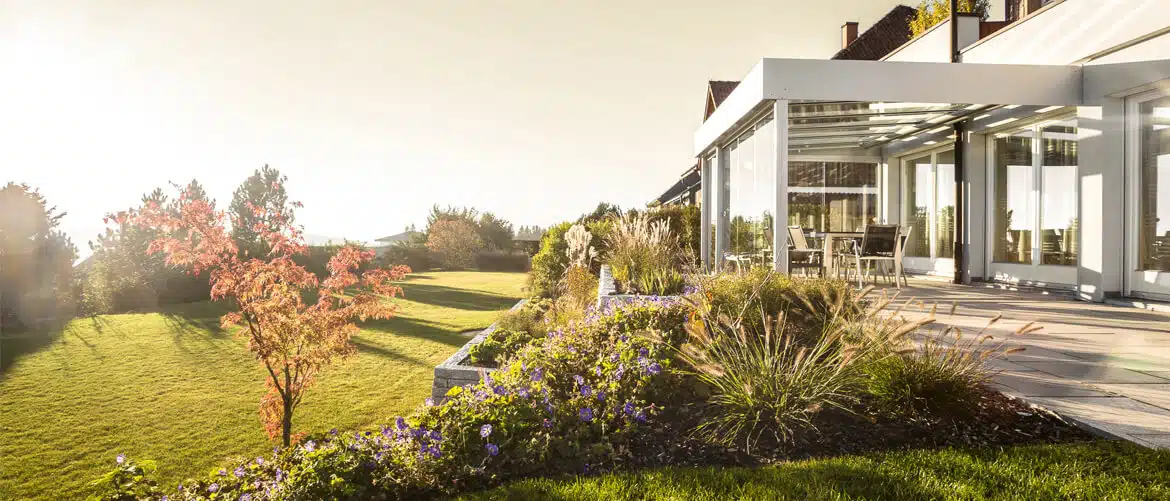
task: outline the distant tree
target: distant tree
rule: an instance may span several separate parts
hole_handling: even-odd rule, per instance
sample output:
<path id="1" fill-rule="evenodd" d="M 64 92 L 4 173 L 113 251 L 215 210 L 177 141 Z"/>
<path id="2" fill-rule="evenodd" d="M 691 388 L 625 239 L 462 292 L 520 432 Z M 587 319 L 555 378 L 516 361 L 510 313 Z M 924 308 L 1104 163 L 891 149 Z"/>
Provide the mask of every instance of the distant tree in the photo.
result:
<path id="1" fill-rule="evenodd" d="M 477 232 L 486 248 L 497 250 L 506 250 L 510 249 L 514 236 L 513 225 L 506 220 L 496 216 L 491 212 L 485 212 L 481 214 L 477 223 Z"/>
<path id="2" fill-rule="evenodd" d="M 10 182 L 0 189 L 0 332 L 23 330 L 28 322 L 59 313 L 72 294 L 72 264 L 77 256 L 77 249 L 58 227 L 64 213 L 58 213 L 56 207 L 50 207 L 39 191 L 27 185 Z"/>
<path id="3" fill-rule="evenodd" d="M 923 0 L 917 8 L 916 16 L 911 22 L 910 27 L 912 32 L 912 36 L 916 36 L 926 31 L 938 23 L 948 19 L 950 12 L 950 0 Z M 969 13 L 976 14 L 984 21 L 988 18 L 990 7 L 990 0 L 959 0 L 958 7 L 961 13 Z"/>
<path id="4" fill-rule="evenodd" d="M 290 225 L 295 220 L 294 209 L 298 204 L 289 202 L 285 186 L 287 178 L 277 169 L 264 165 L 244 181 L 235 191 L 229 208 L 232 226 L 231 235 L 237 246 L 247 255 L 259 256 L 269 252 L 260 235 L 278 225 L 276 219 L 287 220 Z"/>
<path id="5" fill-rule="evenodd" d="M 344 246 L 328 261 L 329 276 L 321 281 L 292 258 L 307 251 L 301 229 L 292 225 L 291 215 L 282 211 L 285 203 L 255 207 L 258 236 L 270 252 L 263 257 L 243 257 L 225 223 L 227 214 L 215 211 L 209 203 L 181 194 L 177 214 L 156 203 L 115 219 L 128 219 L 134 225 L 169 234 L 150 243 L 149 251 L 164 253 L 167 264 L 210 273 L 212 300 L 229 300 L 235 310 L 222 317 L 223 326 L 242 325 L 241 334 L 247 338 L 247 346 L 265 368 L 268 393 L 261 399 L 260 414 L 270 438 L 279 436 L 286 447 L 291 443 L 294 412 L 317 375 L 337 358 L 349 356 L 355 351 L 350 339 L 358 330 L 352 319 L 391 318 L 397 307 L 384 300 L 402 292 L 394 283 L 410 271 L 404 267 L 367 270 L 359 276 L 353 271 L 374 258 L 373 251 Z M 278 179 L 271 190 L 283 193 L 283 185 Z M 306 296 L 316 297 L 310 304 Z"/>
<path id="6" fill-rule="evenodd" d="M 461 207 L 449 206 L 442 208 L 437 204 L 432 207 L 431 212 L 428 217 L 426 230 L 427 234 L 436 223 L 441 221 L 458 220 L 466 222 L 474 227 L 478 225 L 479 212 L 475 209 L 470 207 Z"/>
<path id="7" fill-rule="evenodd" d="M 439 260 L 443 267 L 447 269 L 466 269 L 474 267 L 476 254 L 483 247 L 483 243 L 473 226 L 464 220 L 440 220 L 429 226 L 427 246 L 432 252 L 438 254 Z"/>
<path id="8" fill-rule="evenodd" d="M 576 221 L 580 223 L 585 223 L 604 220 L 613 217 L 621 217 L 623 213 L 622 209 L 617 205 L 604 202 L 600 202 L 592 212 L 584 214 Z"/>

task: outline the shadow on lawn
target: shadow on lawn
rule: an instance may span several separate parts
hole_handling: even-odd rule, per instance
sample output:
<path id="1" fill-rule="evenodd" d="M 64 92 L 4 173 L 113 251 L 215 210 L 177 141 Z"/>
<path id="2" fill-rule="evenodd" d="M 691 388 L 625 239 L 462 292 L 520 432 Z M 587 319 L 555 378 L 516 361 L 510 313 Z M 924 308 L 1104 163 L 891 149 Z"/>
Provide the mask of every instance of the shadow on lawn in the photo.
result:
<path id="1" fill-rule="evenodd" d="M 436 306 L 471 311 L 490 311 L 506 309 L 514 305 L 519 299 L 518 297 L 507 296 L 472 290 L 435 285 L 412 283 L 403 284 L 404 298 L 411 301 Z"/>
<path id="2" fill-rule="evenodd" d="M 444 324 L 424 319 L 399 316 L 386 320 L 370 320 L 360 325 L 364 329 L 376 330 L 399 336 L 404 336 L 429 340 L 456 347 L 461 346 L 467 342 L 467 338 Z"/>

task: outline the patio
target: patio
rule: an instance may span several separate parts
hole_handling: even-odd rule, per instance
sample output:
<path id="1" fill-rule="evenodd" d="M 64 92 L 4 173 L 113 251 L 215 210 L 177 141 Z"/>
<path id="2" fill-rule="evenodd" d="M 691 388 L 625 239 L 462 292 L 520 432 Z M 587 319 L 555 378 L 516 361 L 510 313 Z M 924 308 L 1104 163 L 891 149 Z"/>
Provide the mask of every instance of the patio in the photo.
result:
<path id="1" fill-rule="evenodd" d="M 999 371 L 994 380 L 1004 392 L 1054 412 L 1071 421 L 1101 433 L 1150 447 L 1170 448 L 1170 314 L 1077 301 L 1069 295 L 994 284 L 955 285 L 942 281 L 911 279 L 909 288 L 903 288 L 895 303 L 899 306 L 914 298 L 902 313 L 907 319 L 926 315 L 932 305 L 937 305 L 935 331 L 954 325 L 966 335 L 976 335 L 999 313 L 1003 318 L 985 332 L 999 339 L 1009 339 L 1008 344 L 1026 348 L 993 363 Z M 1020 336 L 1012 333 L 1033 320 L 1044 329 Z M 883 286 L 877 292 L 898 293 L 892 286 Z"/>

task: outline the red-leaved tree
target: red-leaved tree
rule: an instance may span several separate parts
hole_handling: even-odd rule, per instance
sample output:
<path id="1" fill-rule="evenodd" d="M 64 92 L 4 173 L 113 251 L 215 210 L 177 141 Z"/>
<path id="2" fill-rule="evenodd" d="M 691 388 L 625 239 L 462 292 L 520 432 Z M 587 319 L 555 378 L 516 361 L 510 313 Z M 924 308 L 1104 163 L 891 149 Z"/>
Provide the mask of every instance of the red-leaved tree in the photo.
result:
<path id="1" fill-rule="evenodd" d="M 131 223 L 159 230 L 165 237 L 152 241 L 147 253 L 163 252 L 168 264 L 196 273 L 209 272 L 212 300 L 232 300 L 237 309 L 221 317 L 224 326 L 243 325 L 240 334 L 247 337 L 247 346 L 267 370 L 267 393 L 260 402 L 260 416 L 270 437 L 280 436 L 284 446 L 290 445 L 293 413 L 319 372 L 333 361 L 354 353 L 350 338 L 359 331 L 353 319 L 390 318 L 398 308 L 388 301 L 403 291 L 395 284 L 411 271 L 403 265 L 388 269 L 371 269 L 358 276 L 354 271 L 375 257 L 373 251 L 352 247 L 341 248 L 327 263 L 328 276 L 322 280 L 293 261 L 293 256 L 307 253 L 301 228 L 294 226 L 286 215 L 252 205 L 257 221 L 253 228 L 271 250 L 264 257 L 242 257 L 226 223 L 226 212 L 216 210 L 208 203 L 181 191 L 176 212 L 152 203 L 128 215 Z"/>

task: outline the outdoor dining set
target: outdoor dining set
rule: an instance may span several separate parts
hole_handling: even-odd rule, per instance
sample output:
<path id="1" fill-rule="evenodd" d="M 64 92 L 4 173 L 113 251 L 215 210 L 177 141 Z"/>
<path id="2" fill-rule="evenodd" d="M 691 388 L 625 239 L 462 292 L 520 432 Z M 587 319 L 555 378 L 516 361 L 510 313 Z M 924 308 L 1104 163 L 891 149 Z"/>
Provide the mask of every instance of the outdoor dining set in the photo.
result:
<path id="1" fill-rule="evenodd" d="M 822 277 L 835 277 L 853 281 L 855 276 L 859 287 L 863 287 L 867 280 L 874 281 L 880 275 L 900 288 L 902 284 L 909 285 L 902 261 L 913 228 L 889 224 L 869 224 L 861 232 L 835 231 L 820 232 L 796 226 L 788 226 L 788 243 L 789 271 L 795 273 L 798 269 L 803 274 L 815 273 Z M 770 248 L 757 255 L 727 255 L 726 259 L 733 268 L 741 270 L 751 266 L 756 262 L 770 262 Z"/>

